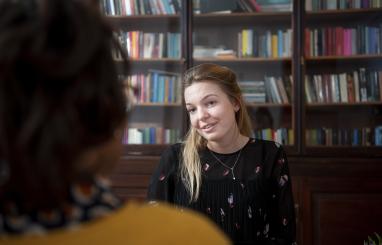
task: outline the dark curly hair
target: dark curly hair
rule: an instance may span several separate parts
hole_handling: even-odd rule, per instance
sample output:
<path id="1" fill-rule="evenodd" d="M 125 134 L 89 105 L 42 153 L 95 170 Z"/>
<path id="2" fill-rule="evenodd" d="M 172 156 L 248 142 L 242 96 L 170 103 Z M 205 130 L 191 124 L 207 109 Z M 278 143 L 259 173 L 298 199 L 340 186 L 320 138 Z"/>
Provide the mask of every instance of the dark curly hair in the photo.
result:
<path id="1" fill-rule="evenodd" d="M 90 1 L 72 0 L 0 0 L 0 164 L 1 168 L 0 203 L 10 193 L 28 205 L 54 205 L 64 198 L 68 185 L 82 176 L 94 176 L 93 172 L 78 173 L 76 161 L 81 154 L 108 141 L 116 131 L 126 120 L 127 101 L 122 82 L 118 80 L 117 68 L 112 58 L 111 47 L 120 48 L 113 36 L 112 29 L 101 15 L 97 5 Z"/>

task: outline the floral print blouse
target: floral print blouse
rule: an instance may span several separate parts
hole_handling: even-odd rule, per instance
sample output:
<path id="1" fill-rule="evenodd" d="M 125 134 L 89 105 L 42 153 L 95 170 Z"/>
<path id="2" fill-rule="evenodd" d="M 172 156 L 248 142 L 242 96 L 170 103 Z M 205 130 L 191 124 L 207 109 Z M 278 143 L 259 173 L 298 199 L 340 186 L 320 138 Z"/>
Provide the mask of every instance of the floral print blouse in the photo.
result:
<path id="1" fill-rule="evenodd" d="M 10 200 L 3 204 L 8 211 L 5 213 L 0 213 L 0 236 L 4 236 L 12 234 L 29 234 L 42 235 L 53 229 L 62 228 L 75 228 L 80 224 L 106 215 L 121 207 L 122 203 L 110 190 L 108 180 L 101 178 L 97 178 L 87 183 L 76 184 L 70 185 L 69 196 L 67 202 L 63 204 L 61 208 L 51 209 L 35 210 L 25 213 L 20 213 L 20 203 Z"/>
<path id="2" fill-rule="evenodd" d="M 294 204 L 292 193 L 290 176 L 285 152 L 280 144 L 270 141 L 255 139 L 250 139 L 246 145 L 239 151 L 229 154 L 221 154 L 205 149 L 200 152 L 202 173 L 202 184 L 198 201 L 189 203 L 190 197 L 179 177 L 179 164 L 181 164 L 181 143 L 175 144 L 168 148 L 162 155 L 159 165 L 151 179 L 147 198 L 152 201 L 165 201 L 173 204 L 180 208 L 190 208 L 204 214 L 217 224 L 231 239 L 236 244 L 294 244 L 296 225 L 295 221 Z M 237 161 L 232 173 L 230 168 Z"/>

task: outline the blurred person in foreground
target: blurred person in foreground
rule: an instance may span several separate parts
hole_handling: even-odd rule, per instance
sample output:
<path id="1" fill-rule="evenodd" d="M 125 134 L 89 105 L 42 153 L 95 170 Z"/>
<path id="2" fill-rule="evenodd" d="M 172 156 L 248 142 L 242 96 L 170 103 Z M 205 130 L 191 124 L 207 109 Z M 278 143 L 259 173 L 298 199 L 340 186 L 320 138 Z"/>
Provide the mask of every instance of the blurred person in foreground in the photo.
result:
<path id="1" fill-rule="evenodd" d="M 127 120 L 127 112 L 132 100 L 126 94 L 122 82 L 117 79 L 117 71 L 111 54 L 112 48 L 121 49 L 113 37 L 112 30 L 103 18 L 94 4 L 89 1 L 73 0 L 0 0 L 0 244 L 180 244 L 225 244 L 229 241 L 212 224 L 193 213 L 176 211 L 162 204 L 156 207 L 131 203 L 125 206 L 111 191 L 105 178 L 120 157 L 122 132 Z"/>

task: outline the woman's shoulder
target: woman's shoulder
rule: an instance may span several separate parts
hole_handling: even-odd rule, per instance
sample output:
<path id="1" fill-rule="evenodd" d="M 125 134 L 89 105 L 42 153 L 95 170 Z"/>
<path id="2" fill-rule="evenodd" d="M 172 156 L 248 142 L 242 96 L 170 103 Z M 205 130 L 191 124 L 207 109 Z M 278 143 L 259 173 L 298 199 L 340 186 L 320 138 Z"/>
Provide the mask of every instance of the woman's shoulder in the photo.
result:
<path id="1" fill-rule="evenodd" d="M 214 225 L 204 218 L 195 213 L 187 211 L 183 212 L 176 210 L 165 204 L 155 205 L 140 205 L 134 202 L 126 205 L 114 213 L 107 216 L 80 226 L 75 229 L 67 230 L 57 230 L 41 236 L 24 236 L 1 238 L 0 244 L 16 245 L 19 244 L 37 244 L 41 245 L 56 244 L 71 244 L 75 245 L 80 244 L 156 244 L 177 244 L 181 241 L 186 244 L 229 244 L 227 239 Z M 149 230 L 150 236 L 146 235 Z"/>
<path id="2" fill-rule="evenodd" d="M 250 138 L 249 145 L 251 147 L 255 147 L 262 148 L 265 150 L 274 152 L 283 149 L 282 145 L 279 143 L 271 140 L 267 140 L 254 138 Z"/>
<path id="3" fill-rule="evenodd" d="M 176 144 L 172 144 L 165 148 L 166 149 L 162 152 L 162 156 L 174 156 L 174 155 L 178 156 L 180 154 L 182 147 L 182 143 L 174 143 Z"/>
<path id="4" fill-rule="evenodd" d="M 170 163 L 171 167 L 174 163 L 178 163 L 180 160 L 181 159 L 182 143 L 176 143 L 171 145 L 170 145 L 164 149 L 161 155 L 161 160 L 166 166 L 166 163 Z"/>

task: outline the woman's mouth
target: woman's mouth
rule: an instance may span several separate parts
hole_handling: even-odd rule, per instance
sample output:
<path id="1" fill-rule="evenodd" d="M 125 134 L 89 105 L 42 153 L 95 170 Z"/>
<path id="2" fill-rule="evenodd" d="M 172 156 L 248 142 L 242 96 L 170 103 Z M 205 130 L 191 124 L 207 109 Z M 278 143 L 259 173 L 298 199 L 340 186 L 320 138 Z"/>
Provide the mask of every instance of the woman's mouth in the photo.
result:
<path id="1" fill-rule="evenodd" d="M 214 129 L 215 124 L 208 124 L 206 125 L 205 125 L 202 127 L 201 128 L 202 131 L 207 133 L 211 131 L 212 131 L 213 127 Z"/>

